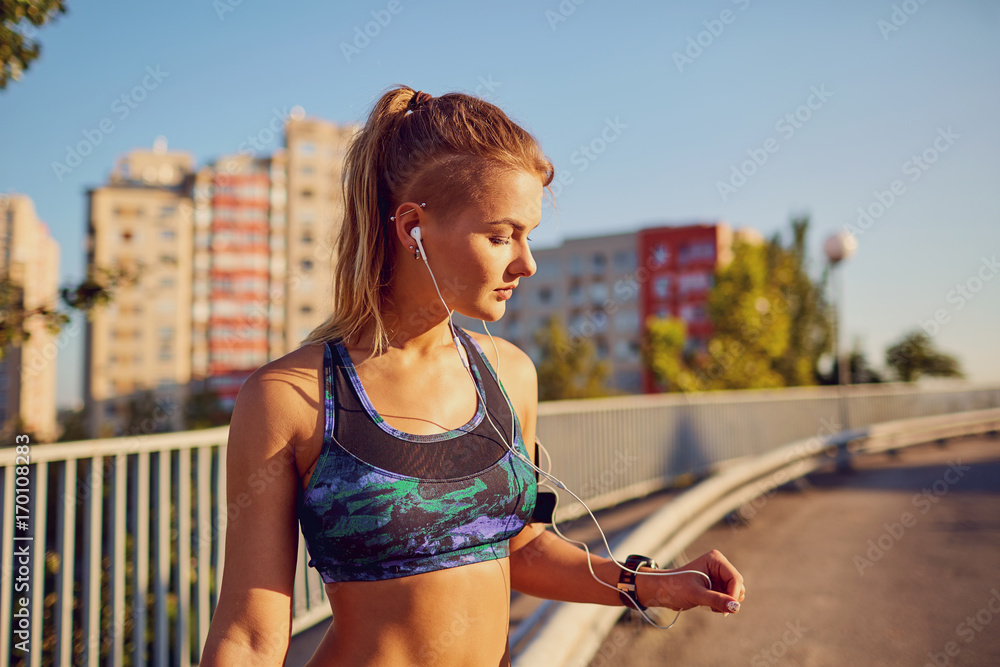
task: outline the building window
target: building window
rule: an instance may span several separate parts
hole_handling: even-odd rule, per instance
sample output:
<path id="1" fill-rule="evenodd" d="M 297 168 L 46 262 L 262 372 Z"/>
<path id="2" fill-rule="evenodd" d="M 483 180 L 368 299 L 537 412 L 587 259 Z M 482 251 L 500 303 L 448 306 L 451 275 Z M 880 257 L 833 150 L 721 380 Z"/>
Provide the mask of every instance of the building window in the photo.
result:
<path id="1" fill-rule="evenodd" d="M 593 304 L 601 304 L 608 298 L 609 290 L 608 286 L 604 283 L 599 282 L 590 284 L 590 291 Z"/>
<path id="2" fill-rule="evenodd" d="M 302 270 L 307 272 L 312 270 L 314 265 L 312 261 L 313 260 L 305 259 L 300 262 Z"/>
<path id="3" fill-rule="evenodd" d="M 636 266 L 636 258 L 634 252 L 626 250 L 621 250 L 616 252 L 615 252 L 613 261 L 615 270 L 619 272 L 630 272 L 635 270 Z"/>
<path id="4" fill-rule="evenodd" d="M 712 274 L 703 272 L 693 273 L 685 274 L 680 277 L 679 290 L 681 294 L 687 294 L 692 292 L 703 291 L 711 288 L 713 280 Z"/>
<path id="5" fill-rule="evenodd" d="M 306 156 L 310 156 L 315 154 L 315 145 L 310 142 L 301 142 L 298 147 L 298 151 L 300 155 Z"/>
<path id="6" fill-rule="evenodd" d="M 583 274 L 583 258 L 577 255 L 574 255 L 569 258 L 569 273 L 574 276 L 578 276 Z"/>
<path id="7" fill-rule="evenodd" d="M 552 300 L 553 293 L 551 288 L 547 286 L 540 288 L 537 292 L 537 297 L 539 303 L 544 305 L 549 304 Z"/>
<path id="8" fill-rule="evenodd" d="M 711 242 L 700 242 L 696 243 L 692 243 L 681 248 L 678 255 L 678 263 L 685 264 L 695 261 L 714 261 L 715 255 L 715 244 Z"/>
<path id="9" fill-rule="evenodd" d="M 300 313 L 305 314 L 310 314 L 314 311 L 313 310 L 312 306 L 308 305 L 304 305 L 300 307 Z"/>
<path id="10" fill-rule="evenodd" d="M 657 276 L 654 281 L 654 293 L 656 297 L 662 299 L 667 298 L 669 291 L 669 276 Z"/>
<path id="11" fill-rule="evenodd" d="M 569 300 L 571 305 L 582 305 L 584 300 L 584 293 L 582 285 L 578 283 L 575 283 L 570 286 L 569 293 Z"/>
<path id="12" fill-rule="evenodd" d="M 670 256 L 668 245 L 661 243 L 651 249 L 649 260 L 650 268 L 654 269 L 663 267 L 668 263 Z"/>
<path id="13" fill-rule="evenodd" d="M 607 258 L 605 254 L 599 252 L 592 255 L 592 264 L 594 271 L 599 273 L 604 272 L 607 266 Z"/>
<path id="14" fill-rule="evenodd" d="M 698 323 L 703 322 L 706 318 L 706 313 L 704 304 L 688 304 L 681 307 L 681 316 L 687 323 Z"/>
<path id="15" fill-rule="evenodd" d="M 639 313 L 634 310 L 624 310 L 616 313 L 614 320 L 614 325 L 617 333 L 633 333 L 639 331 Z"/>
<path id="16" fill-rule="evenodd" d="M 619 339 L 615 344 L 615 355 L 619 360 L 627 362 L 635 362 L 639 361 L 639 343 L 635 341 Z"/>

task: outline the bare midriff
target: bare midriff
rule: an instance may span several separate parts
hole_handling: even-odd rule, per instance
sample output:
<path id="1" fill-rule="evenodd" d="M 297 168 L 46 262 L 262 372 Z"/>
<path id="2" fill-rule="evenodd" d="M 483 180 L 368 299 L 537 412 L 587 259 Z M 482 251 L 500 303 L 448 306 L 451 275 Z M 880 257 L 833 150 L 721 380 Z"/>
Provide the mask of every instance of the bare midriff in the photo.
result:
<path id="1" fill-rule="evenodd" d="M 306 667 L 427 667 L 480 667 L 509 664 L 507 640 L 510 598 L 508 559 L 504 558 L 406 577 L 370 582 L 343 582 L 326 584 L 326 590 L 333 612 L 333 622 Z"/>

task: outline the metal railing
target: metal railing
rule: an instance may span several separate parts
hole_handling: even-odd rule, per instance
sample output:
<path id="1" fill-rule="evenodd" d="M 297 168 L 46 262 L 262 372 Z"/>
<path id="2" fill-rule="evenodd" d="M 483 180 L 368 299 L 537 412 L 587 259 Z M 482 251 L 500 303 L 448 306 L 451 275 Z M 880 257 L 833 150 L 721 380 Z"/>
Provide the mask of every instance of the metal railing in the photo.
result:
<path id="1" fill-rule="evenodd" d="M 4 575 L 0 597 L 0 655 L 22 656 L 24 665 L 192 665 L 198 661 L 220 589 L 227 517 L 234 510 L 225 500 L 225 467 L 228 426 L 199 431 L 28 446 L 28 450 L 0 449 L 0 566 Z M 1000 387 L 956 383 L 929 388 L 898 385 L 850 387 L 842 396 L 835 387 L 674 395 L 638 396 L 543 403 L 539 405 L 538 435 L 553 457 L 553 473 L 596 509 L 641 496 L 690 476 L 700 476 L 729 460 L 755 455 L 791 441 L 843 430 L 840 415 L 846 412 L 853 427 L 901 418 L 1000 407 Z M 293 598 L 293 635 L 332 614 L 317 570 L 308 568 L 304 540 L 300 539 Z M 559 511 L 560 520 L 581 511 L 571 506 Z M 31 647 L 30 653 L 17 652 L 18 645 Z"/>

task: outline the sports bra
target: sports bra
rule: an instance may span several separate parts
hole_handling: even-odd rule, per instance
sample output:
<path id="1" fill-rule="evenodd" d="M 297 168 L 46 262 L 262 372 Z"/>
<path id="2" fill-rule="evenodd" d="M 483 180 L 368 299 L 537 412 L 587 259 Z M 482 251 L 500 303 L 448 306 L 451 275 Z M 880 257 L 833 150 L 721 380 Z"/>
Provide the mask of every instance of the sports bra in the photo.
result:
<path id="1" fill-rule="evenodd" d="M 458 328 L 475 380 L 486 400 L 477 398 L 477 412 L 467 424 L 444 433 L 414 436 L 391 427 L 373 408 L 346 348 L 337 340 L 324 344 L 324 437 L 322 449 L 306 489 L 299 488 L 296 508 L 310 558 L 308 565 L 317 569 L 325 583 L 391 579 L 505 557 L 510 553 L 508 541 L 528 523 L 536 502 L 537 488 L 533 469 L 504 445 L 511 432 L 511 413 L 501 384 L 478 344 L 463 330 Z M 517 449 L 527 457 L 516 412 L 513 416 Z M 486 417 L 487 411 L 505 437 L 502 441 Z"/>

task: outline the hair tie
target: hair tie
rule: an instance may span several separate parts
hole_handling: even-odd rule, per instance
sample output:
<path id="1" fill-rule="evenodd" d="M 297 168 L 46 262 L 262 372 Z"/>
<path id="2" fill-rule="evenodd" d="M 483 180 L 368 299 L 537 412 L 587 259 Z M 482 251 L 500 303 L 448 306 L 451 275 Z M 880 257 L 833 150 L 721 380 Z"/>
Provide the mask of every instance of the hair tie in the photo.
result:
<path id="1" fill-rule="evenodd" d="M 407 111 L 414 111 L 421 107 L 423 104 L 432 99 L 432 95 L 422 91 L 417 91 L 413 97 L 410 100 L 407 107 Z"/>

